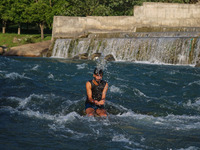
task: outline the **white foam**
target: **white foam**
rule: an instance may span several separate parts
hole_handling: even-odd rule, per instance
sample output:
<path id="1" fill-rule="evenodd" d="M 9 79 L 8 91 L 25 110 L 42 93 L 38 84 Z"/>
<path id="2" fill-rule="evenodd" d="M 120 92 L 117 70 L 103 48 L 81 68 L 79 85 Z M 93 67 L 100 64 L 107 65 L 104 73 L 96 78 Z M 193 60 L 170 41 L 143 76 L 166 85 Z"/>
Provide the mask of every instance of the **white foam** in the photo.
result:
<path id="1" fill-rule="evenodd" d="M 167 128 L 171 128 L 175 130 L 185 130 L 183 131 L 187 130 L 196 129 L 200 129 L 200 116 L 193 116 L 181 115 L 183 116 L 175 115 L 169 115 L 167 116 L 162 118 L 163 127 Z"/>
<path id="2" fill-rule="evenodd" d="M 20 79 L 32 79 L 27 77 L 26 78 L 25 74 L 23 74 L 21 75 L 15 72 L 7 74 L 4 76 L 7 78 L 13 79 L 11 80 Z"/>
<path id="3" fill-rule="evenodd" d="M 200 80 L 196 81 L 195 81 L 188 84 L 190 86 L 194 84 L 200 85 Z"/>
<path id="4" fill-rule="evenodd" d="M 120 81 L 124 81 L 129 82 L 129 80 L 127 80 L 119 78 L 116 77 L 115 79 Z"/>
<path id="5" fill-rule="evenodd" d="M 0 70 L 0 73 L 6 73 L 8 71 L 4 71 Z"/>
<path id="6" fill-rule="evenodd" d="M 133 143 L 127 138 L 123 135 L 121 134 L 116 134 L 118 135 L 114 135 L 112 139 L 113 142 L 125 142 L 131 144 Z"/>
<path id="7" fill-rule="evenodd" d="M 184 107 L 190 107 L 199 111 L 200 111 L 200 97 L 197 97 L 195 101 L 195 102 L 192 103 L 190 99 L 187 103 L 183 104 Z"/>
<path id="8" fill-rule="evenodd" d="M 134 87 L 133 92 L 138 96 L 148 97 L 144 94 L 144 93 L 139 90 L 135 88 Z"/>
<path id="9" fill-rule="evenodd" d="M 132 141 L 127 137 L 125 135 L 121 134 L 114 134 L 113 138 L 112 136 L 112 141 L 115 142 L 121 142 L 128 143 L 131 147 L 131 145 L 135 145 L 135 146 L 147 149 L 149 149 L 149 147 L 141 145 L 140 143 Z M 137 150 L 134 148 L 132 148 L 127 145 L 125 147 L 126 149 Z M 144 138 L 140 139 L 144 141 L 145 139 Z M 137 148 L 138 150 L 141 148 Z"/>
<path id="10" fill-rule="evenodd" d="M 170 84 L 178 85 L 178 83 L 170 81 L 167 81 L 167 83 L 172 83 Z"/>
<path id="11" fill-rule="evenodd" d="M 77 68 L 78 70 L 83 69 L 88 65 L 85 63 L 81 64 L 77 64 Z"/>
<path id="12" fill-rule="evenodd" d="M 19 111 L 18 109 L 8 106 L 5 106 L 0 109 L 0 110 L 7 111 L 9 111 L 11 113 L 16 113 L 24 115 L 30 117 L 35 117 L 40 119 L 55 120 L 56 116 L 51 115 L 47 114 L 41 113 L 38 111 L 33 111 L 29 109 L 23 111 Z"/>
<path id="13" fill-rule="evenodd" d="M 158 84 L 154 83 L 150 83 L 151 85 L 156 86 L 161 86 Z"/>
<path id="14" fill-rule="evenodd" d="M 48 124 L 49 128 L 55 132 L 54 135 L 56 132 L 57 131 L 61 131 L 62 133 L 61 135 L 59 132 L 59 136 L 64 137 L 62 138 L 67 138 L 68 140 L 69 136 L 68 136 L 70 133 L 70 138 L 73 138 L 77 140 L 78 139 L 88 136 L 88 134 L 84 133 L 80 133 L 74 130 L 67 128 L 65 125 L 61 124 L 62 125 L 58 124 L 49 124 L 49 126 Z M 66 134 L 67 132 L 67 136 Z"/>
<path id="15" fill-rule="evenodd" d="M 121 105 L 116 104 L 111 102 L 112 101 L 106 101 L 106 103 L 107 103 L 112 106 L 113 106 L 117 109 L 120 110 L 128 112 L 127 111 L 129 110 Z"/>
<path id="16" fill-rule="evenodd" d="M 53 74 L 49 74 L 48 78 L 50 79 L 54 79 L 54 75 Z"/>
<path id="17" fill-rule="evenodd" d="M 37 71 L 39 67 L 39 65 L 35 65 L 31 70 Z"/>
<path id="18" fill-rule="evenodd" d="M 176 150 L 200 150 L 200 148 L 193 146 L 191 146 L 187 148 L 181 148 Z"/>
<path id="19" fill-rule="evenodd" d="M 20 113 L 29 117 L 35 117 L 40 119 L 55 120 L 56 116 L 51 115 L 42 113 L 38 111 L 26 110 L 25 110 Z"/>
<path id="20" fill-rule="evenodd" d="M 145 126 L 147 123 L 150 128 L 150 126 L 154 127 L 157 126 L 157 128 L 177 130 L 185 130 L 200 129 L 200 116 L 196 116 L 178 115 L 169 115 L 165 117 L 156 117 L 148 115 L 138 114 L 135 113 L 129 110 L 128 112 L 122 114 L 118 114 L 117 117 L 124 118 L 131 118 L 136 121 L 136 122 Z"/>
<path id="21" fill-rule="evenodd" d="M 0 113 L 2 111 L 3 112 L 7 112 L 7 111 L 11 113 L 14 113 L 19 112 L 17 110 L 10 106 L 1 106 L 0 109 Z"/>
<path id="22" fill-rule="evenodd" d="M 26 104 L 31 101 L 32 98 L 35 97 L 40 98 L 44 98 L 44 96 L 42 95 L 37 95 L 33 94 L 28 97 L 24 99 L 13 97 L 9 97 L 10 100 L 13 100 L 20 101 L 19 106 L 17 108 L 7 107 L 7 106 L 3 109 L 9 111 L 12 113 L 16 113 L 24 115 L 33 118 L 31 117 L 35 117 L 39 119 L 43 119 L 55 121 L 57 123 L 62 124 L 66 122 L 72 121 L 78 118 L 79 118 L 80 120 L 81 116 L 75 112 L 72 112 L 66 115 L 61 114 L 57 114 L 53 115 L 46 113 L 38 111 L 34 111 L 26 107 Z M 20 109 L 25 107 L 26 109 L 22 111 Z M 3 108 L 2 106 L 1 111 Z"/>
<path id="23" fill-rule="evenodd" d="M 110 92 L 115 93 L 120 93 L 120 94 L 124 92 L 119 88 L 113 85 L 110 87 Z"/>
<path id="24" fill-rule="evenodd" d="M 194 64 L 172 64 L 160 62 L 157 62 L 153 63 L 155 62 L 145 61 L 135 61 L 132 63 L 145 64 L 156 65 L 160 65 L 173 66 L 188 66 L 193 67 L 196 65 Z"/>
<path id="25" fill-rule="evenodd" d="M 40 95 L 32 94 L 30 96 L 24 99 L 17 98 L 15 99 L 20 101 L 18 108 L 25 108 L 28 102 L 29 103 L 33 98 L 44 99 L 44 95 Z"/>
<path id="26" fill-rule="evenodd" d="M 75 112 L 72 112 L 64 116 L 61 116 L 57 117 L 55 121 L 60 124 L 64 123 L 65 122 L 72 121 L 76 119 L 82 117 L 80 115 Z"/>
<path id="27" fill-rule="evenodd" d="M 7 99 L 11 101 L 19 101 L 19 102 L 23 100 L 23 99 L 16 97 L 8 97 Z"/>

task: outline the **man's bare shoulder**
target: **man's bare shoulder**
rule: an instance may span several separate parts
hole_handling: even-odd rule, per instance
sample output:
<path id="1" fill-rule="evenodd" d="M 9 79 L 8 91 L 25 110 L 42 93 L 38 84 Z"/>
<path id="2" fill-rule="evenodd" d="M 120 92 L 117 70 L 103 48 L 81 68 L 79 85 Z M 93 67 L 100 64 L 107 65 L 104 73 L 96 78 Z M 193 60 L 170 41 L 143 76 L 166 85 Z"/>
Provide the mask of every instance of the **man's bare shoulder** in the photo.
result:
<path id="1" fill-rule="evenodd" d="M 87 81 L 86 83 L 86 87 L 91 87 L 91 85 L 90 81 Z"/>

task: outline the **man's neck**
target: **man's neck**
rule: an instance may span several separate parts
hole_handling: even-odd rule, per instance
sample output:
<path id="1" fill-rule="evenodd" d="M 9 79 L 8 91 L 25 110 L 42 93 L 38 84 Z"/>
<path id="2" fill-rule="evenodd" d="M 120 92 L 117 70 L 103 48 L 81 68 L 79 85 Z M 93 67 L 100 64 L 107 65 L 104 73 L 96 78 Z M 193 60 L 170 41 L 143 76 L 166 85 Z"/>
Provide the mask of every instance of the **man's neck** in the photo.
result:
<path id="1" fill-rule="evenodd" d="M 92 79 L 94 80 L 92 80 L 94 84 L 98 86 L 99 84 L 100 83 L 96 82 L 96 80 Z"/>

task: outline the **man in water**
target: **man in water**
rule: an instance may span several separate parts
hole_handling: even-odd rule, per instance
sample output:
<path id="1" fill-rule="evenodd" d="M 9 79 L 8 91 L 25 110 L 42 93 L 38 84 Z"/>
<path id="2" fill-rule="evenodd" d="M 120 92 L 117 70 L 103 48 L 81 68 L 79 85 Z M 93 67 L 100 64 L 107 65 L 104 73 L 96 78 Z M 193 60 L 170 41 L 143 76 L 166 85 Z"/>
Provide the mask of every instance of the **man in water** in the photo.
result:
<path id="1" fill-rule="evenodd" d="M 87 95 L 87 99 L 85 103 L 85 110 L 87 115 L 90 116 L 94 116 L 96 114 L 100 116 L 107 116 L 107 113 L 104 107 L 106 95 L 108 88 L 108 84 L 107 82 L 102 80 L 103 75 L 103 71 L 101 69 L 95 68 L 93 76 L 93 80 L 87 81 L 86 86 Z"/>

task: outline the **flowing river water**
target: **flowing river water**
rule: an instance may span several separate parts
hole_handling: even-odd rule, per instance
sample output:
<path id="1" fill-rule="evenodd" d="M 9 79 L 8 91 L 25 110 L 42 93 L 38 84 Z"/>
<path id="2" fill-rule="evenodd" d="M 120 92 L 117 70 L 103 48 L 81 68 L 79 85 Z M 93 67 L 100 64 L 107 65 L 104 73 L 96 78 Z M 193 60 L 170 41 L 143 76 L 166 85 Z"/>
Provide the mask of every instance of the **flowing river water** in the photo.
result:
<path id="1" fill-rule="evenodd" d="M 100 63 L 97 61 L 47 58 L 0 57 L 0 150 L 31 150 L 35 149 L 62 150 L 66 149 L 75 150 L 102 150 L 162 150 L 200 150 L 200 69 L 192 66 L 174 65 L 149 64 L 130 62 L 110 62 Z M 84 104 L 86 97 L 85 83 L 92 78 L 93 68 L 99 65 L 104 66 L 104 75 L 103 79 L 109 83 L 109 89 L 107 95 L 105 106 L 109 114 L 108 118 L 92 117 L 88 117 L 84 115 Z"/>

